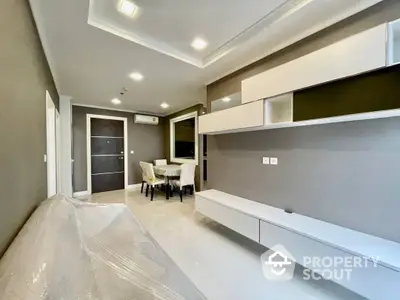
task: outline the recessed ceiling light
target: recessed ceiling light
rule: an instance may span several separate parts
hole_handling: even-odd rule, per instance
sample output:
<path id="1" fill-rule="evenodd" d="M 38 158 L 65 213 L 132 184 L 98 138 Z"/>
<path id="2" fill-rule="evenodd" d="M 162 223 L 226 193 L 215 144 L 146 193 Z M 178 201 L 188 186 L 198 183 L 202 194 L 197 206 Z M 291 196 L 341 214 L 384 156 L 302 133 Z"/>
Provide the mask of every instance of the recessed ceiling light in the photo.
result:
<path id="1" fill-rule="evenodd" d="M 118 10 L 122 13 L 128 16 L 133 17 L 135 14 L 138 8 L 133 2 L 126 0 L 120 0 L 118 7 Z"/>
<path id="2" fill-rule="evenodd" d="M 141 81 L 144 77 L 141 73 L 135 72 L 133 73 L 132 73 L 129 75 L 131 79 L 135 80 L 136 81 Z"/>
<path id="3" fill-rule="evenodd" d="M 121 103 L 121 101 L 117 98 L 115 98 L 111 100 L 111 104 L 112 103 L 116 105 L 122 104 Z"/>
<path id="4" fill-rule="evenodd" d="M 230 102 L 231 100 L 231 98 L 230 97 L 226 97 L 222 99 L 224 103 L 225 102 Z"/>
<path id="5" fill-rule="evenodd" d="M 165 109 L 169 107 L 169 104 L 168 104 L 164 102 L 164 104 L 163 102 L 160 106 Z"/>
<path id="6" fill-rule="evenodd" d="M 206 48 L 208 44 L 206 41 L 200 38 L 196 38 L 192 43 L 191 45 L 194 49 L 198 50 L 202 50 Z"/>

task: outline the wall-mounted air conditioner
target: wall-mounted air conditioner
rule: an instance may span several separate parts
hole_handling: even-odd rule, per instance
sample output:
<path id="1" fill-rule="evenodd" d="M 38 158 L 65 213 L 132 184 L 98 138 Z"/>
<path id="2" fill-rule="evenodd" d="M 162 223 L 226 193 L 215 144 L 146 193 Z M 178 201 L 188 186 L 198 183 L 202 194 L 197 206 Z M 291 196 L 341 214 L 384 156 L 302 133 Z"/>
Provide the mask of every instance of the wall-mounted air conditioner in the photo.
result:
<path id="1" fill-rule="evenodd" d="M 159 124 L 159 118 L 154 116 L 142 115 L 135 114 L 134 117 L 134 123 L 139 124 L 157 125 Z"/>

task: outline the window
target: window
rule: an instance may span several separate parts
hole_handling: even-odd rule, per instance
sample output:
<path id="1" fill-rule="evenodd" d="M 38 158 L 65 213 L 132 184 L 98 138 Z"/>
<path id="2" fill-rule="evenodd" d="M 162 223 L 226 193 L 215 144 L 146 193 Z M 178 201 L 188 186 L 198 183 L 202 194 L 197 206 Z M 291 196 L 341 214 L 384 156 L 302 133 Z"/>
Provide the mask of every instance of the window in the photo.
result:
<path id="1" fill-rule="evenodd" d="M 171 162 L 182 163 L 191 163 L 198 164 L 198 145 L 197 122 L 197 112 L 193 112 L 170 120 L 170 144 Z"/>

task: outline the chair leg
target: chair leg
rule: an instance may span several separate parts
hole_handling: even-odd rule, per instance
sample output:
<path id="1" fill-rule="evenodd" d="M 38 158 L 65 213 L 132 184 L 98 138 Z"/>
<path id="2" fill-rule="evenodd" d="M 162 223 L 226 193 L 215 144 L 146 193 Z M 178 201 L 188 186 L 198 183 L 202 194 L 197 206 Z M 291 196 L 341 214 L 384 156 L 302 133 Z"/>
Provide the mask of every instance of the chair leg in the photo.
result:
<path id="1" fill-rule="evenodd" d="M 150 184 L 147 184 L 146 189 L 146 197 L 148 197 L 149 185 Z"/>
<path id="2" fill-rule="evenodd" d="M 151 201 L 153 201 L 154 195 L 154 186 L 152 186 L 151 189 Z"/>
<path id="3" fill-rule="evenodd" d="M 181 187 L 180 192 L 180 199 L 182 203 L 183 201 L 183 192 Z"/>
<path id="4" fill-rule="evenodd" d="M 193 184 L 190 188 L 190 195 L 193 195 L 194 191 L 194 186 Z"/>
<path id="5" fill-rule="evenodd" d="M 141 189 L 141 193 L 143 193 L 144 183 L 144 181 L 142 181 Z"/>

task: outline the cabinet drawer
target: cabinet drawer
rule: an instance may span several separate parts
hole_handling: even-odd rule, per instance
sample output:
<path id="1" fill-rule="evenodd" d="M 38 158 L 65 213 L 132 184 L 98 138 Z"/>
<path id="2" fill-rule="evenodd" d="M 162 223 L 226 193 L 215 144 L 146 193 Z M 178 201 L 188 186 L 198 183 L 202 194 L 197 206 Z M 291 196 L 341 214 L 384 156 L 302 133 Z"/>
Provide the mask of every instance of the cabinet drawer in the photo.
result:
<path id="1" fill-rule="evenodd" d="M 199 134 L 215 133 L 219 132 L 239 129 L 243 129 L 255 127 L 260 127 L 264 125 L 264 101 L 262 100 L 251 103 L 204 115 L 199 117 Z"/>
<path id="2" fill-rule="evenodd" d="M 259 241 L 259 220 L 253 217 L 214 202 L 200 196 L 196 196 L 196 210 L 202 214 L 239 233 L 258 243 Z"/>
<path id="3" fill-rule="evenodd" d="M 369 299 L 380 299 L 390 300 L 398 299 L 399 291 L 400 273 L 396 271 L 380 265 L 376 265 L 371 261 L 356 256 L 308 237 L 261 220 L 260 223 L 260 243 L 266 247 L 270 248 L 278 244 L 282 245 L 288 250 L 298 263 L 318 273 L 322 270 L 329 270 L 326 272 L 341 272 L 342 269 L 347 269 L 342 265 L 339 267 L 330 266 L 329 259 L 342 258 L 352 262 L 359 261 L 362 263 L 362 267 L 350 267 L 350 279 L 344 278 L 337 278 L 332 280 L 345 287 Z M 315 264 L 307 264 L 308 258 L 314 259 Z M 323 266 L 322 264 L 322 258 L 328 258 Z"/>

